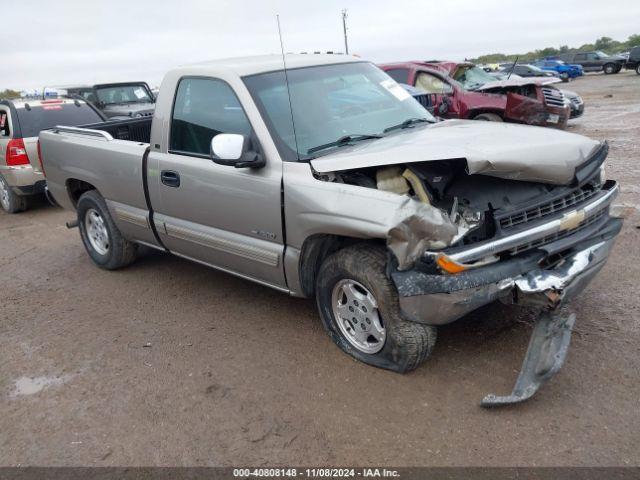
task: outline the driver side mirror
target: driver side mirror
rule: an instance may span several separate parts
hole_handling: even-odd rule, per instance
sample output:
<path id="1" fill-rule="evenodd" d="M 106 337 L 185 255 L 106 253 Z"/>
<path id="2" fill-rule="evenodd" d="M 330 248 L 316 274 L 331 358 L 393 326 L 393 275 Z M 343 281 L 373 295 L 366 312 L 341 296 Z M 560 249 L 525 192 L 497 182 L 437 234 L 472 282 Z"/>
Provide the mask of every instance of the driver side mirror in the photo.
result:
<path id="1" fill-rule="evenodd" d="M 237 134 L 220 133 L 212 138 L 210 152 L 213 161 L 218 164 L 228 166 L 233 166 L 236 168 L 260 168 L 265 165 L 265 161 L 262 155 L 254 149 L 252 139 L 248 136 Z"/>

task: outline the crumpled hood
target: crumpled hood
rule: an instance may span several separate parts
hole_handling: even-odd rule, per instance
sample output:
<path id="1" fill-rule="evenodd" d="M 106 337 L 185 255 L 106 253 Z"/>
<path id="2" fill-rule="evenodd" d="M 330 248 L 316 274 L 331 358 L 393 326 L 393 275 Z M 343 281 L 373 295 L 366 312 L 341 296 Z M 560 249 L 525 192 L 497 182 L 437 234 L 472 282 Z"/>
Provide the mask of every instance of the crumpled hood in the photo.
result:
<path id="1" fill-rule="evenodd" d="M 311 160 L 312 167 L 318 172 L 322 173 L 405 163 L 457 159 L 466 159 L 469 174 L 481 174 L 510 179 L 555 184 L 569 184 L 574 177 L 576 167 L 585 162 L 601 144 L 584 136 L 548 128 L 494 122 L 463 120 L 449 120 L 394 133 L 381 139 L 369 141 L 342 148 L 331 154 Z"/>
<path id="2" fill-rule="evenodd" d="M 474 90 L 482 91 L 500 88 L 515 87 L 529 85 L 547 85 L 562 82 L 559 78 L 551 76 L 547 77 L 523 77 L 511 78 L 503 80 L 498 80 L 486 83 Z"/>

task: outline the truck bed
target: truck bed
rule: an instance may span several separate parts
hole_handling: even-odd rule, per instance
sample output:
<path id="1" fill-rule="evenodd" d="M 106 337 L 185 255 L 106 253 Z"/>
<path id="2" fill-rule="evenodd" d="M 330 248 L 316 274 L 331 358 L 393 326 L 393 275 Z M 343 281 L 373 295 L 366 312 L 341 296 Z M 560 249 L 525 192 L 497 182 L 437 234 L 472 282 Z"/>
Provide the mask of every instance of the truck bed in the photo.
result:
<path id="1" fill-rule="evenodd" d="M 73 188 L 81 182 L 91 185 L 106 199 L 111 208 L 111 201 L 115 200 L 138 210 L 141 215 L 148 210 L 143 186 L 144 172 L 143 158 L 149 146 L 151 122 L 150 118 L 136 118 L 128 120 L 99 123 L 77 127 L 59 126 L 49 130 L 42 131 L 39 138 L 42 151 L 42 159 L 50 192 L 63 207 L 73 208 Z"/>
<path id="2" fill-rule="evenodd" d="M 146 143 L 150 143 L 151 126 L 152 122 L 152 117 L 141 117 L 122 120 L 109 121 L 79 126 L 79 128 L 104 131 L 110 134 L 114 139 L 123 140 Z"/>

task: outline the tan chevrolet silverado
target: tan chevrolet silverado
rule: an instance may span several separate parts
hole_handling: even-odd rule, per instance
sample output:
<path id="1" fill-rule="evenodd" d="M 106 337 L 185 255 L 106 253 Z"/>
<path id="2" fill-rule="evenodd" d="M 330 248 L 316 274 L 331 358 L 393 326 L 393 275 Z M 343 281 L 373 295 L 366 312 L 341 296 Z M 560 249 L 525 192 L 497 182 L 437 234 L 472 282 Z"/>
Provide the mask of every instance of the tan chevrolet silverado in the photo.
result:
<path id="1" fill-rule="evenodd" d="M 76 212 L 81 238 L 91 259 L 101 268 L 116 269 L 133 262 L 139 244 L 166 251 L 296 296 L 315 298 L 325 329 L 340 349 L 365 363 L 403 373 L 418 366 L 434 349 L 437 328 L 495 300 L 537 307 L 541 312 L 512 395 L 501 397 L 488 395 L 481 404 L 493 406 L 525 400 L 562 366 L 575 317 L 559 309 L 583 289 L 604 264 L 622 223 L 609 215 L 609 206 L 619 190 L 616 182 L 602 178 L 607 145 L 573 134 L 538 127 L 458 120 L 437 121 L 397 83 L 371 63 L 353 57 L 333 55 L 286 55 L 286 72 L 281 56 L 230 59 L 174 69 L 166 75 L 160 90 L 153 119 L 136 119 L 77 127 L 60 126 L 41 133 L 40 139 L 49 190 L 62 206 Z"/>

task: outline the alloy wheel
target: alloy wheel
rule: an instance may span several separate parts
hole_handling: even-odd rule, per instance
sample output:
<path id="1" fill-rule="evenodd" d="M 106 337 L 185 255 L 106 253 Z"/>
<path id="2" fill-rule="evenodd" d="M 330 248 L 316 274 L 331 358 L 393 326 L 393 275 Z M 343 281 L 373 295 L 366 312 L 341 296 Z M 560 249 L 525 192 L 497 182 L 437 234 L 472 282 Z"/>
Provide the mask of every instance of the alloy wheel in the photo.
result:
<path id="1" fill-rule="evenodd" d="M 373 294 L 362 284 L 352 279 L 342 279 L 334 287 L 332 293 L 332 300 L 333 314 L 337 325 L 343 335 L 351 345 L 360 351 L 367 354 L 375 354 L 383 348 L 386 338 L 386 331 L 378 311 L 378 304 Z"/>

